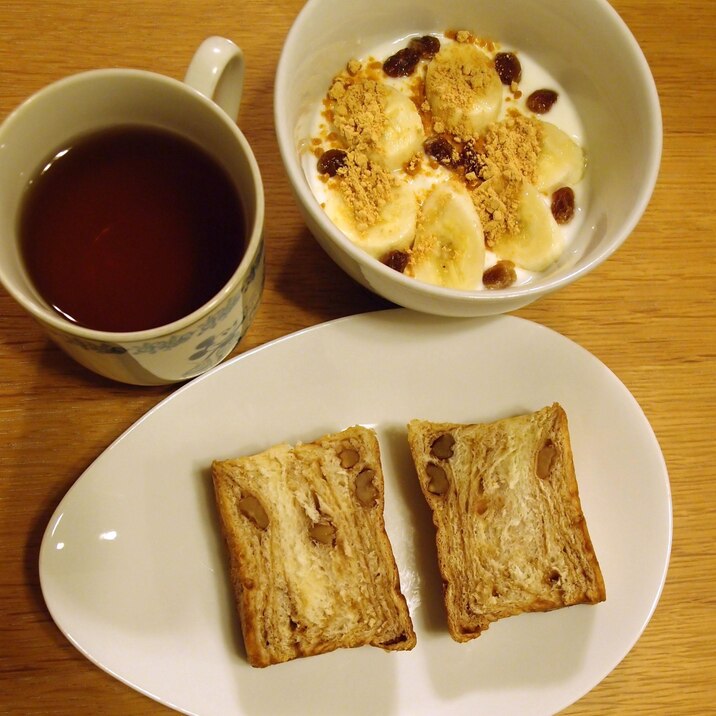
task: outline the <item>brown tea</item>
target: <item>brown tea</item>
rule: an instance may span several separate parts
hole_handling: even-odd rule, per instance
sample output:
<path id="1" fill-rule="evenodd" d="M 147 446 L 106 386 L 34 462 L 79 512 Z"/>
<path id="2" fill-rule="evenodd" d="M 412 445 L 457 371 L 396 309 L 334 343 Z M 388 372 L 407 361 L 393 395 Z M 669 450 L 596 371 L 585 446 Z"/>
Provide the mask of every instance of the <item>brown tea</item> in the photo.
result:
<path id="1" fill-rule="evenodd" d="M 227 173 L 201 149 L 178 135 L 148 127 L 124 127 L 88 135 L 57 151 L 30 184 L 23 205 L 19 227 L 22 252 L 29 276 L 44 299 L 67 320 L 92 329 L 123 332 L 147 329 L 170 323 L 196 310 L 219 291 L 237 268 L 245 249 L 246 228 L 241 202 Z"/>

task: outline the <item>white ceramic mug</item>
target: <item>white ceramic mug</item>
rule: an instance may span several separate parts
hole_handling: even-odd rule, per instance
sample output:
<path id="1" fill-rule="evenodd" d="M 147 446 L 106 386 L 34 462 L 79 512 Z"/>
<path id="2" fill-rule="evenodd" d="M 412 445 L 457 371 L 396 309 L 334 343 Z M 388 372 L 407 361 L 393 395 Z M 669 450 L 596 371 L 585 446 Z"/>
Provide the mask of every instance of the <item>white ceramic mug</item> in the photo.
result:
<path id="1" fill-rule="evenodd" d="M 192 59 L 183 82 L 156 73 L 129 69 L 103 69 L 84 72 L 55 82 L 26 100 L 0 125 L 0 283 L 43 326 L 53 341 L 81 364 L 106 377 L 131 384 L 152 385 L 182 381 L 201 374 L 224 359 L 247 330 L 259 304 L 263 286 L 263 247 L 264 195 L 259 168 L 247 141 L 236 125 L 243 83 L 244 63 L 240 48 L 225 38 L 211 36 L 200 45 Z M 197 144 L 227 172 L 241 199 L 246 220 L 245 255 L 222 290 L 194 312 L 165 326 L 140 331 L 117 333 L 90 329 L 72 323 L 51 308 L 34 287 L 23 264 L 17 228 L 20 209 L 27 184 L 50 153 L 76 137 L 107 128 L 127 125 L 143 125 L 163 128 L 183 136 Z"/>

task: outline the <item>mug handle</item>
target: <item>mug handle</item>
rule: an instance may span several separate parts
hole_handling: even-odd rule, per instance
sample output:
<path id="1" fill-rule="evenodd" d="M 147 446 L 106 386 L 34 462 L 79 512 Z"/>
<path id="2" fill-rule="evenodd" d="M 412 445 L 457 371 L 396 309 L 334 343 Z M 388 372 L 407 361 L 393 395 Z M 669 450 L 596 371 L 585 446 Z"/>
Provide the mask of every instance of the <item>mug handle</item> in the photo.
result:
<path id="1" fill-rule="evenodd" d="M 244 62 L 242 50 L 234 42 L 219 36 L 212 36 L 203 41 L 196 51 L 190 63 L 183 81 L 214 102 L 234 121 L 237 119 L 241 100 L 244 76 Z"/>

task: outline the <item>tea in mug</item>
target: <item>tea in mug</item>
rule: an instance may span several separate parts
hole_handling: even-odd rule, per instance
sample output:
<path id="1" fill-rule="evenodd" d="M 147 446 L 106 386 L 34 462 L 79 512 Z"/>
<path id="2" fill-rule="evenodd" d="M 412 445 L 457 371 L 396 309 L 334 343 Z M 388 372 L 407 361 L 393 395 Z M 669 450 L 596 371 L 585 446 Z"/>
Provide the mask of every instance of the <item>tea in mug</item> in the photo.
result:
<path id="1" fill-rule="evenodd" d="M 171 323 L 198 309 L 222 289 L 236 269 L 245 251 L 246 231 L 243 205 L 227 172 L 202 149 L 183 137 L 158 128 L 128 126 L 86 135 L 57 150 L 29 184 L 21 212 L 20 225 L 21 249 L 28 274 L 43 299 L 70 322 L 93 329 L 118 332 L 144 330 Z"/>

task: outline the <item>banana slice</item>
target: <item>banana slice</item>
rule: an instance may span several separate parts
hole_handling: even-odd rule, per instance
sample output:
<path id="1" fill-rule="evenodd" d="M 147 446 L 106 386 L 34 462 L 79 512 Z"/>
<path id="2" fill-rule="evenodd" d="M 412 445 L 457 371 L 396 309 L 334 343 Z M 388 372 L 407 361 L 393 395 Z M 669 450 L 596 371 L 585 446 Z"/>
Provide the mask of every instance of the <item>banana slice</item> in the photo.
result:
<path id="1" fill-rule="evenodd" d="M 335 188 L 329 188 L 326 193 L 325 210 L 331 221 L 355 244 L 374 257 L 380 259 L 389 252 L 407 250 L 412 243 L 415 236 L 418 208 L 417 199 L 412 188 L 406 184 L 401 184 L 391 189 L 391 197 L 383 207 L 377 221 L 367 228 L 359 227 L 353 211 L 339 191 Z"/>
<path id="2" fill-rule="evenodd" d="M 412 253 L 405 273 L 417 279 L 431 284 L 458 289 L 472 289 L 479 285 L 483 273 L 485 255 L 484 236 L 480 219 L 469 194 L 462 185 L 444 182 L 434 186 L 426 198 L 421 208 Z"/>
<path id="3" fill-rule="evenodd" d="M 541 122 L 542 135 L 541 148 L 537 159 L 536 172 L 536 187 L 540 192 L 551 193 L 561 186 L 572 186 L 580 181 L 584 173 L 585 167 L 585 158 L 583 150 L 569 135 L 551 123 Z"/>
<path id="4" fill-rule="evenodd" d="M 478 135 L 491 123 L 497 119 L 502 105 L 503 90 L 501 82 L 491 59 L 474 44 L 452 43 L 443 47 L 428 65 L 425 85 L 426 97 L 430 105 L 434 119 L 442 120 L 448 132 L 464 138 Z"/>
<path id="5" fill-rule="evenodd" d="M 499 234 L 494 239 L 492 250 L 499 258 L 511 260 L 518 266 L 524 269 L 537 272 L 544 270 L 559 258 L 564 248 L 565 239 L 551 213 L 550 208 L 536 188 L 523 180 L 519 189 L 517 213 L 517 232 L 510 234 Z"/>
<path id="6" fill-rule="evenodd" d="M 422 121 L 415 105 L 408 97 L 393 87 L 385 86 L 384 102 L 383 109 L 386 120 L 383 130 L 378 137 L 374 147 L 369 154 L 369 158 L 380 163 L 391 172 L 401 168 L 420 150 L 425 137 Z"/>
<path id="7" fill-rule="evenodd" d="M 368 79 L 345 86 L 337 81 L 330 93 L 334 101 L 334 124 L 347 147 L 365 152 L 369 159 L 389 171 L 397 170 L 407 163 L 415 153 L 419 151 L 425 138 L 422 120 L 414 103 L 404 94 L 393 87 Z"/>

